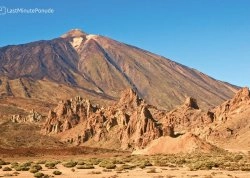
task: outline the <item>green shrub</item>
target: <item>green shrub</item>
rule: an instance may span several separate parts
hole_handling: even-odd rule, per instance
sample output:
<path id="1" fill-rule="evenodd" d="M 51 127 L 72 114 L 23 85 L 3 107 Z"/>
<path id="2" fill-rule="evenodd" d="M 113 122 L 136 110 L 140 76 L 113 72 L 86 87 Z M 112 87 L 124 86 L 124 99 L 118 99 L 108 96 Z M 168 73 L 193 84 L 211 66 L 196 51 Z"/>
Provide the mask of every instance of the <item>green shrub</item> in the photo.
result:
<path id="1" fill-rule="evenodd" d="M 250 167 L 248 166 L 243 166 L 239 169 L 242 171 L 250 171 Z"/>
<path id="2" fill-rule="evenodd" d="M 114 159 L 116 160 L 112 160 L 112 163 L 115 164 L 125 164 L 122 160 Z"/>
<path id="3" fill-rule="evenodd" d="M 8 162 L 3 161 L 5 160 L 0 159 L 0 165 L 8 165 Z"/>
<path id="4" fill-rule="evenodd" d="M 14 168 L 18 166 L 20 164 L 18 162 L 14 162 L 12 163 L 11 164 L 11 168 Z"/>
<path id="5" fill-rule="evenodd" d="M 79 169 L 94 169 L 94 166 L 91 164 L 86 164 L 84 165 L 80 165 L 75 168 Z"/>
<path id="6" fill-rule="evenodd" d="M 39 178 L 45 177 L 44 176 L 44 174 L 40 172 L 36 172 L 34 175 L 34 177 Z"/>
<path id="7" fill-rule="evenodd" d="M 112 172 L 112 170 L 110 169 L 104 169 L 101 171 L 106 172 Z"/>
<path id="8" fill-rule="evenodd" d="M 32 166 L 30 165 L 34 162 L 26 162 L 22 164 L 25 168 L 26 167 Z"/>
<path id="9" fill-rule="evenodd" d="M 10 177 L 14 176 L 14 175 L 10 173 L 6 173 L 5 175 L 4 173 L 3 177 Z M 2 176 L 1 176 L 1 177 L 2 177 Z"/>
<path id="10" fill-rule="evenodd" d="M 38 170 L 34 168 L 30 168 L 29 172 L 31 173 L 35 173 L 39 171 Z"/>
<path id="11" fill-rule="evenodd" d="M 122 169 L 127 169 L 131 170 L 137 167 L 135 165 L 131 165 L 125 164 L 121 166 L 124 168 Z"/>
<path id="12" fill-rule="evenodd" d="M 52 172 L 54 173 L 52 174 L 57 175 L 61 175 L 63 173 L 57 170 L 56 170 Z"/>
<path id="13" fill-rule="evenodd" d="M 52 162 L 48 162 L 45 164 L 45 168 L 46 167 L 49 169 L 55 169 L 56 163 Z"/>
<path id="14" fill-rule="evenodd" d="M 13 172 L 14 177 L 15 176 L 17 176 L 21 173 L 17 172 Z"/>
<path id="15" fill-rule="evenodd" d="M 88 159 L 84 162 L 87 164 L 97 165 L 103 160 L 95 158 L 91 158 L 89 159 Z"/>
<path id="16" fill-rule="evenodd" d="M 146 166 L 143 164 L 142 164 L 138 166 L 139 168 L 144 169 Z"/>
<path id="17" fill-rule="evenodd" d="M 121 171 L 126 169 L 127 171 L 128 169 L 131 170 L 135 168 L 137 167 L 135 165 L 131 165 L 125 164 L 123 165 L 122 165 L 116 168 L 116 171 Z"/>
<path id="18" fill-rule="evenodd" d="M 30 169 L 36 169 L 39 170 L 37 171 L 42 170 L 42 166 L 38 164 L 33 164 L 33 166 L 32 164 Z"/>
<path id="19" fill-rule="evenodd" d="M 151 162 L 147 160 L 142 160 L 144 161 L 140 161 L 137 165 L 139 168 L 143 169 L 148 166 L 152 166 Z"/>
<path id="20" fill-rule="evenodd" d="M 104 167 L 107 169 L 115 169 L 116 167 L 116 165 L 112 163 L 108 164 Z"/>
<path id="21" fill-rule="evenodd" d="M 241 160 L 242 158 L 243 160 L 243 155 L 237 154 L 239 155 L 235 155 L 234 157 L 234 161 L 237 162 Z"/>
<path id="22" fill-rule="evenodd" d="M 99 171 L 93 171 L 89 172 L 89 174 L 101 174 L 101 172 Z"/>
<path id="23" fill-rule="evenodd" d="M 30 168 L 28 167 L 26 167 L 22 165 L 19 165 L 13 168 L 17 171 L 29 171 Z"/>
<path id="24" fill-rule="evenodd" d="M 101 167 L 108 169 L 115 169 L 116 167 L 116 165 L 109 161 L 103 160 L 105 161 L 100 162 L 99 165 Z"/>
<path id="25" fill-rule="evenodd" d="M 155 168 L 152 168 L 148 170 L 147 173 L 157 173 Z"/>
<path id="26" fill-rule="evenodd" d="M 70 162 L 64 163 L 63 166 L 69 168 L 75 167 L 77 164 L 77 162 L 71 161 Z"/>
<path id="27" fill-rule="evenodd" d="M 77 165 L 84 165 L 86 163 L 83 161 L 79 161 L 78 160 Z"/>
<path id="28" fill-rule="evenodd" d="M 11 171 L 13 170 L 9 167 L 5 167 L 1 170 L 6 171 Z"/>

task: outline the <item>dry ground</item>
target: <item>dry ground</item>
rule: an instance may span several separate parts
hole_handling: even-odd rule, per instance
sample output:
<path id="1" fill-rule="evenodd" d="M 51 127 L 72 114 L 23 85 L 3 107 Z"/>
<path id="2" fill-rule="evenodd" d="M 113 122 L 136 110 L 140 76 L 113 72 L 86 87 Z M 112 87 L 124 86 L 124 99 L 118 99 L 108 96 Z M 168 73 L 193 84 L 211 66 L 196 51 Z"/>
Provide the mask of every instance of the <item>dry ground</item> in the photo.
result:
<path id="1" fill-rule="evenodd" d="M 213 170 L 208 170 L 190 171 L 186 168 L 176 168 L 153 166 L 155 167 L 148 167 L 144 169 L 138 168 L 131 170 L 120 171 L 110 170 L 112 172 L 105 172 L 105 169 L 97 166 L 93 169 L 74 169 L 74 173 L 71 168 L 65 168 L 63 165 L 59 164 L 56 170 L 59 170 L 63 173 L 60 175 L 54 175 L 54 177 L 71 178 L 117 178 L 123 178 L 127 177 L 136 178 L 142 178 L 140 177 L 147 178 L 188 178 L 196 177 L 211 178 L 232 178 L 230 177 L 239 178 L 250 178 L 250 172 L 240 171 L 233 171 Z M 21 173 L 14 177 L 27 178 L 33 178 L 34 174 L 27 171 L 18 171 Z M 0 170 L 0 177 L 8 177 L 8 175 L 13 175 L 14 171 L 4 171 Z M 43 170 L 39 171 L 45 174 L 52 175 L 55 169 L 49 169 L 43 166 Z M 154 168 L 156 168 L 156 173 L 147 173 Z"/>
<path id="2" fill-rule="evenodd" d="M 231 153 L 227 152 L 217 153 L 202 153 L 171 155 L 161 155 L 145 156 L 131 155 L 127 152 L 113 152 L 110 150 L 101 150 L 90 148 L 79 148 L 79 150 L 86 150 L 82 153 L 73 151 L 75 147 L 66 151 L 61 152 L 58 148 L 58 155 L 55 154 L 55 150 L 46 152 L 39 152 L 45 155 L 25 156 L 16 155 L 12 157 L 6 154 L 2 161 L 2 167 L 0 170 L 0 177 L 5 177 L 12 176 L 24 178 L 32 178 L 35 174 L 30 172 L 30 170 L 23 171 L 17 170 L 21 165 L 30 164 L 29 168 L 38 164 L 42 166 L 42 170 L 38 171 L 50 177 L 75 178 L 124 178 L 128 177 L 135 178 L 190 178 L 194 177 L 211 178 L 250 178 L 250 166 L 249 155 L 238 153 Z M 55 175 L 52 173 L 56 170 L 60 171 L 62 175 Z M 10 167 L 12 171 L 4 171 L 5 167 Z M 47 164 L 56 164 L 50 168 L 48 168 Z M 7 165 L 3 164 L 4 160 Z M 67 167 L 65 164 L 71 165 Z"/>

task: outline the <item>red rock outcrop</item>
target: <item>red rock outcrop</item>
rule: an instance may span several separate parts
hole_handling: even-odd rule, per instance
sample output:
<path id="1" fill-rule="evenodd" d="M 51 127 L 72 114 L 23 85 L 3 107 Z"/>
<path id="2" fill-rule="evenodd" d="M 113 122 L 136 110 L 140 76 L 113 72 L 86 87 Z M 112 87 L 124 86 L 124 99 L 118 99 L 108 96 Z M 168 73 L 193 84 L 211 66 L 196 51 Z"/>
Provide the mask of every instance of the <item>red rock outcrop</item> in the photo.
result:
<path id="1" fill-rule="evenodd" d="M 250 123 L 246 118 L 245 110 L 250 110 L 250 97 L 248 88 L 244 88 L 238 92 L 234 98 L 225 102 L 214 109 L 207 111 L 202 111 L 194 98 L 187 98 L 184 104 L 169 112 L 159 110 L 155 107 L 149 105 L 142 99 L 131 89 L 124 91 L 119 101 L 108 107 L 95 107 L 91 105 L 89 101 L 83 100 L 79 98 L 62 102 L 52 111 L 50 111 L 47 121 L 45 125 L 46 134 L 55 134 L 63 141 L 78 145 L 96 146 L 98 147 L 130 149 L 140 149 L 145 147 L 154 140 L 163 136 L 177 137 L 183 133 L 190 132 L 204 139 L 212 141 L 216 138 L 230 138 L 240 132 L 241 128 L 245 128 L 244 124 Z M 242 120 L 227 119 L 232 118 L 242 113 Z"/>
<path id="2" fill-rule="evenodd" d="M 213 110 L 214 114 L 214 118 L 215 120 L 213 124 L 209 128 L 207 132 L 207 138 L 221 145 L 226 148 L 239 148 L 249 149 L 250 145 L 248 139 L 250 135 L 250 130 L 249 132 L 250 125 L 250 121 L 249 117 L 250 113 L 250 93 L 249 89 L 245 87 L 238 91 L 235 96 L 231 99 L 218 106 Z"/>
<path id="3" fill-rule="evenodd" d="M 224 122 L 228 119 L 242 112 L 250 107 L 250 92 L 248 88 L 246 87 L 244 87 L 236 93 L 236 94 L 232 99 L 228 100 L 221 105 L 215 108 L 214 112 L 215 114 L 215 118 L 217 122 Z"/>
<path id="4" fill-rule="evenodd" d="M 24 123 L 28 122 L 31 123 L 35 123 L 41 121 L 43 116 L 39 113 L 33 110 L 31 110 L 27 116 L 19 115 L 20 114 L 14 115 L 13 114 L 10 120 L 15 123 Z"/>
<path id="5" fill-rule="evenodd" d="M 165 112 L 163 116 L 160 121 L 162 122 L 163 126 L 163 130 L 169 130 L 169 126 L 170 126 L 174 127 L 177 132 L 182 132 L 191 131 L 193 128 L 198 127 L 202 127 L 202 125 L 212 123 L 214 119 L 214 113 L 210 111 L 204 112 L 200 110 L 196 100 L 194 98 L 188 97 L 184 103 L 184 104 L 169 112 Z"/>
<path id="6" fill-rule="evenodd" d="M 75 126 L 80 122 L 85 120 L 93 113 L 97 110 L 97 108 L 91 105 L 89 100 L 84 100 L 80 97 L 77 97 L 71 100 L 61 101 L 55 109 L 50 111 L 49 112 L 44 128 L 45 133 L 56 133 L 63 132 L 74 127 Z"/>
<path id="7" fill-rule="evenodd" d="M 124 91 L 120 100 L 112 106 L 105 108 L 100 108 L 94 107 L 88 102 L 79 98 L 70 101 L 62 102 L 52 111 L 49 112 L 48 118 L 45 124 L 44 129 L 47 134 L 59 133 L 62 140 L 72 143 L 81 144 L 91 140 L 98 142 L 106 141 L 111 133 L 115 130 L 115 134 L 119 141 L 119 147 L 126 149 L 141 148 L 147 145 L 151 141 L 163 135 L 161 125 L 153 117 L 149 110 L 150 106 L 146 104 L 144 100 L 140 99 L 136 93 L 131 89 Z"/>

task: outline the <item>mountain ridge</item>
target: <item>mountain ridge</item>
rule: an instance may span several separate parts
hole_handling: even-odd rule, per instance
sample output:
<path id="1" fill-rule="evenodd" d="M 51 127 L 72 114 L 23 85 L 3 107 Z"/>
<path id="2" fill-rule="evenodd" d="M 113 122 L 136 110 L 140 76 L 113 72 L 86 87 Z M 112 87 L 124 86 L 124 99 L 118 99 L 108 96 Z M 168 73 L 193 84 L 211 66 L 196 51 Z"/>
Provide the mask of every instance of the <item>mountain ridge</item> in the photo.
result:
<path id="1" fill-rule="evenodd" d="M 19 45 L 13 45 L 0 48 L 0 77 L 5 77 L 7 81 L 6 86 L 0 85 L 1 96 L 13 96 L 10 91 L 18 85 L 13 80 L 25 78 L 29 84 L 24 83 L 22 86 L 29 94 L 29 98 L 37 98 L 38 93 L 33 88 L 41 83 L 46 82 L 48 86 L 45 87 L 41 85 L 42 89 L 41 96 L 45 96 L 37 99 L 47 100 L 46 95 L 48 88 L 53 88 L 52 85 L 60 85 L 62 89 L 71 88 L 72 97 L 77 95 L 90 96 L 97 99 L 101 97 L 103 101 L 108 100 L 118 100 L 121 93 L 125 88 L 132 88 L 150 104 L 157 106 L 163 109 L 170 109 L 179 104 L 184 100 L 186 96 L 191 96 L 198 99 L 198 101 L 202 107 L 207 108 L 215 106 L 230 98 L 234 94 L 238 87 L 214 79 L 198 71 L 163 57 L 142 49 L 110 39 L 104 36 L 88 34 L 77 29 L 64 34 L 60 37 L 50 40 L 45 40 Z M 51 99 L 55 104 L 59 100 L 53 97 L 53 93 Z M 27 95 L 21 93 L 15 93 L 15 97 Z M 62 97 L 66 94 L 61 93 Z M 62 98 L 69 98 L 68 96 Z"/>

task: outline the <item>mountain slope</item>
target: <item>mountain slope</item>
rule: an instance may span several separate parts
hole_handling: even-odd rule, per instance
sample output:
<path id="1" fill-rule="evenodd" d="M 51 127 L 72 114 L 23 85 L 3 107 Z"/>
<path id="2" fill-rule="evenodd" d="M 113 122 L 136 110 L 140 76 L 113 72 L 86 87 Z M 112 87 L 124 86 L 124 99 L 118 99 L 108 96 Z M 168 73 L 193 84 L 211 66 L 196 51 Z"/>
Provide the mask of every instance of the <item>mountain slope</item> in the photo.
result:
<path id="1" fill-rule="evenodd" d="M 126 88 L 132 88 L 150 104 L 154 105 L 162 109 L 170 109 L 184 101 L 187 96 L 197 98 L 199 104 L 202 108 L 206 108 L 218 105 L 233 95 L 238 87 L 214 79 L 200 72 L 144 50 L 102 36 L 94 35 L 89 35 L 79 30 L 73 30 L 58 38 L 51 40 L 34 42 L 27 44 L 12 46 L 8 46 L 0 48 L 0 91 L 2 96 L 10 96 L 39 99 L 42 100 L 50 100 L 55 103 L 59 98 L 55 96 L 60 96 L 64 99 L 72 97 L 76 95 L 84 95 L 88 98 L 92 98 L 98 100 L 108 101 L 117 100 L 121 93 Z M 59 86 L 58 90 L 53 86 Z M 38 85 L 39 91 L 35 89 Z"/>

